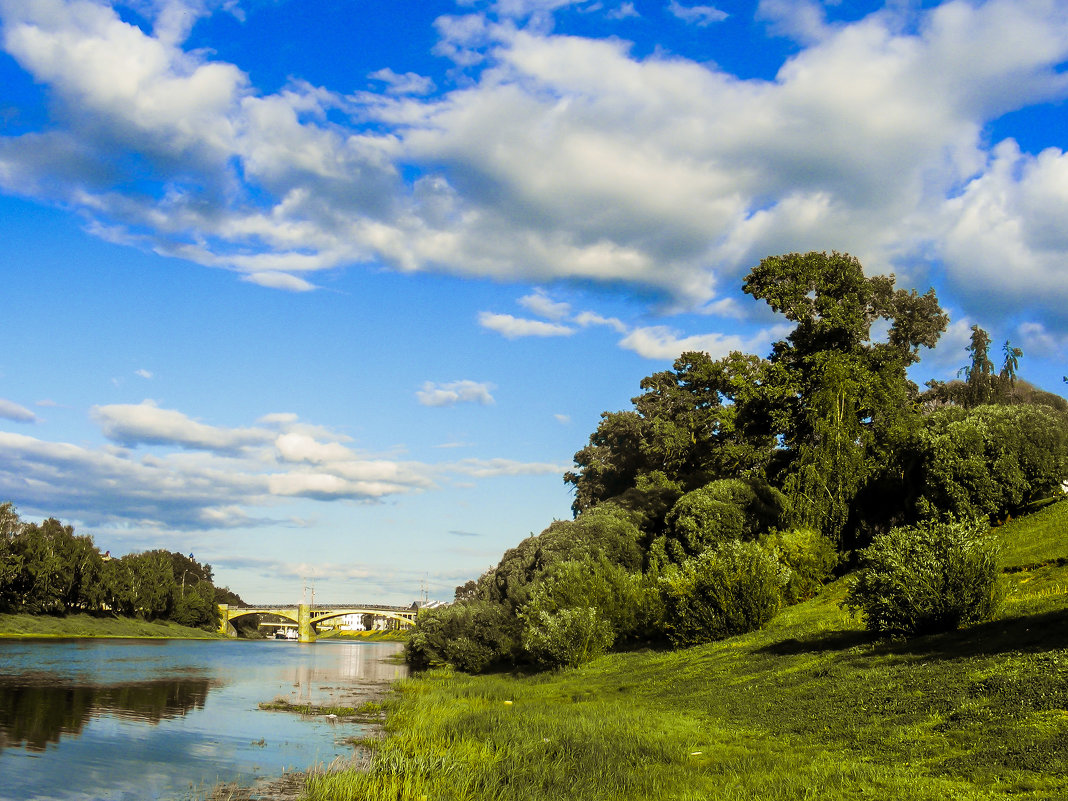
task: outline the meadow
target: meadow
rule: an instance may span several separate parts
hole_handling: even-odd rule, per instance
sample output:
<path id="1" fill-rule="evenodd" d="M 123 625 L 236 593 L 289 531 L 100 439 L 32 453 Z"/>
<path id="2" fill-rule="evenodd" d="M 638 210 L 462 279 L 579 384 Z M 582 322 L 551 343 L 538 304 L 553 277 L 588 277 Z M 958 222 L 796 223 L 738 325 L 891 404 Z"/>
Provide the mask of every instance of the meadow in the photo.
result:
<path id="1" fill-rule="evenodd" d="M 388 701 L 385 736 L 361 744 L 371 755 L 369 770 L 313 771 L 304 793 L 311 801 L 421 801 L 581 801 L 585 799 L 961 799 L 1063 799 L 1068 797 L 1068 500 L 1000 527 L 1008 597 L 997 619 L 946 634 L 904 639 L 876 639 L 841 605 L 850 577 L 832 582 L 810 601 L 785 609 L 764 630 L 681 651 L 648 650 L 608 655 L 580 668 L 530 675 L 471 676 L 441 669 L 399 683 Z"/>

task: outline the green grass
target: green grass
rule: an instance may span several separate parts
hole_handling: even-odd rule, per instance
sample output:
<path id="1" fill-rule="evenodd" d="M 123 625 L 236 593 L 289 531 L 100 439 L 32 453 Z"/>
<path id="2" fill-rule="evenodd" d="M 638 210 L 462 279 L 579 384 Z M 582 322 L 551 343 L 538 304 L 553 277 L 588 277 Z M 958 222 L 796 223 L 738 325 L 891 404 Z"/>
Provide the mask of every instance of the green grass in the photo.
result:
<path id="1" fill-rule="evenodd" d="M 1004 566 L 1009 569 L 1059 561 L 1068 561 L 1068 500 L 1061 500 L 1025 517 L 1014 519 L 997 529 L 1003 544 Z"/>
<path id="2" fill-rule="evenodd" d="M 338 639 L 349 639 L 374 642 L 406 642 L 408 638 L 408 629 L 402 630 L 382 630 L 360 631 L 343 631 L 339 630 L 332 636 Z"/>
<path id="3" fill-rule="evenodd" d="M 999 619 L 952 633 L 905 640 L 875 640 L 840 606 L 850 579 L 838 580 L 810 602 L 786 609 L 763 631 L 684 651 L 614 654 L 579 669 L 525 677 L 499 676 L 473 677 L 440 670 L 400 683 L 387 704 L 386 737 L 363 744 L 372 751 L 369 771 L 313 772 L 306 783 L 308 800 L 538 801 L 600 799 L 983 799 L 1063 799 L 1068 797 L 1068 566 L 1060 563 L 1068 501 L 1001 528 L 1008 557 L 1018 569 L 1007 574 L 1009 597 Z"/>
<path id="4" fill-rule="evenodd" d="M 0 638 L 23 637 L 62 638 L 66 637 L 81 638 L 105 637 L 118 638 L 170 638 L 193 639 L 223 639 L 222 635 L 198 629 L 185 627 L 169 621 L 150 622 L 134 618 L 112 617 L 97 617 L 84 614 L 61 616 L 16 614 L 0 614 Z"/>

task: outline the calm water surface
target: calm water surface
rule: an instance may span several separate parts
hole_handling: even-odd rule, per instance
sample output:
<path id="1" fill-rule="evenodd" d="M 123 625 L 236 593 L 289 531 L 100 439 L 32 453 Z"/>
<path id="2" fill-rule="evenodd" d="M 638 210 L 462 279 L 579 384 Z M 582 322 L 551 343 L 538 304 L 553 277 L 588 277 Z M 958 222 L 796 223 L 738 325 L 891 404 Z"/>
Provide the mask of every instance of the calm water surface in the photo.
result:
<path id="1" fill-rule="evenodd" d="M 345 741 L 366 731 L 361 725 L 333 723 L 327 718 L 258 710 L 258 703 L 282 697 L 294 703 L 355 706 L 382 692 L 394 679 L 406 676 L 406 667 L 385 659 L 400 650 L 400 644 L 320 641 L 312 646 L 280 641 L 0 640 L 0 800 L 5 801 L 175 800 L 197 797 L 218 782 L 249 782 L 350 756 L 353 748 Z"/>

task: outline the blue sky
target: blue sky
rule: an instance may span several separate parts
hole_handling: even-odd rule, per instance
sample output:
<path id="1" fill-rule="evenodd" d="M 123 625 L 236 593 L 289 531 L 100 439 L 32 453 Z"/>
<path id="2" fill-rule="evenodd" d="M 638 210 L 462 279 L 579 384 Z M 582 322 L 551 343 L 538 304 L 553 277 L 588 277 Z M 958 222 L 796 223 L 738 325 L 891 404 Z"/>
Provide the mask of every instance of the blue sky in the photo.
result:
<path id="1" fill-rule="evenodd" d="M 1063 391 L 1068 310 L 1068 7 L 1053 0 L 1001 2 L 650 2 L 315 0 L 0 0 L 0 272 L 4 315 L 0 364 L 0 491 L 28 520 L 54 514 L 117 554 L 161 546 L 193 553 L 249 601 L 296 599 L 314 583 L 317 600 L 409 602 L 421 593 L 444 599 L 525 536 L 571 514 L 562 475 L 604 411 L 626 408 L 642 377 L 667 367 L 682 350 L 759 352 L 786 332 L 781 320 L 738 291 L 744 274 L 765 255 L 808 250 L 849 251 L 872 273 L 895 272 L 899 286 L 936 289 L 953 322 L 914 373 L 917 382 L 955 375 L 973 323 L 1025 350 L 1020 374 L 1045 389 Z"/>

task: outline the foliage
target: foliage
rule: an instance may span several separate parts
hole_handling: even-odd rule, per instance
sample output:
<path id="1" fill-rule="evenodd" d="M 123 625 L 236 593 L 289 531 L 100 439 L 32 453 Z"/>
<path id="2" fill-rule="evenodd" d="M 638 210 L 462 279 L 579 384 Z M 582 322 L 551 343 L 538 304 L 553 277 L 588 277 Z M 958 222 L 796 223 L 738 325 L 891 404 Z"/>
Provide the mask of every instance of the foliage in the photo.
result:
<path id="1" fill-rule="evenodd" d="M 664 627 L 670 640 L 677 646 L 688 646 L 721 639 L 757 629 L 769 622 L 781 606 L 783 587 L 788 580 L 788 572 L 774 557 L 758 544 L 753 542 L 730 541 L 708 550 L 678 566 L 667 569 L 659 580 L 664 606 Z"/>
<path id="2" fill-rule="evenodd" d="M 520 612 L 520 618 L 541 612 L 551 615 L 561 610 L 573 608 L 593 608 L 610 626 L 613 640 L 624 640 L 635 637 L 655 621 L 647 617 L 649 586 L 640 573 L 630 572 L 601 555 L 594 558 L 567 561 L 555 564 L 541 575 L 535 585 L 530 600 Z"/>
<path id="3" fill-rule="evenodd" d="M 0 611 L 23 612 L 34 614 L 68 614 L 81 611 L 99 614 L 109 612 L 151 620 L 172 619 L 184 625 L 214 630 L 219 619 L 211 568 L 181 554 L 158 550 L 115 559 L 101 554 L 90 535 L 75 535 L 73 527 L 51 517 L 40 523 L 22 522 L 10 501 L 0 504 Z M 176 564 L 183 568 L 181 589 L 177 579 Z M 197 583 L 185 582 L 186 575 L 195 575 Z"/>
<path id="4" fill-rule="evenodd" d="M 868 630 L 876 633 L 912 635 L 954 630 L 962 625 L 991 619 L 1003 600 L 1004 587 L 1000 581 L 999 546 L 984 523 L 975 522 L 931 523 L 913 527 L 898 527 L 880 536 L 861 553 L 862 569 L 851 586 L 845 602 L 851 610 L 863 613 Z"/>
<path id="5" fill-rule="evenodd" d="M 534 663 L 546 668 L 577 667 L 605 654 L 614 641 L 613 625 L 595 607 L 565 607 L 549 612 L 533 603 L 527 606 L 520 616 L 524 624 L 522 639 L 524 649 Z"/>
<path id="6" fill-rule="evenodd" d="M 761 479 L 718 479 L 681 497 L 666 516 L 663 542 L 653 542 L 656 555 L 662 553 L 668 561 L 679 563 L 715 545 L 734 539 L 754 539 L 760 534 L 784 524 L 786 514 L 784 496 Z"/>
<path id="7" fill-rule="evenodd" d="M 603 554 L 608 560 L 629 570 L 640 570 L 643 562 L 643 553 L 640 545 L 641 533 L 628 512 L 615 506 L 605 505 L 581 514 L 573 521 L 555 521 L 539 535 L 529 537 L 505 553 L 497 567 L 481 576 L 477 588 L 466 591 L 475 596 L 506 605 L 514 612 L 527 603 L 533 584 L 539 575 L 557 562 L 590 558 Z"/>
<path id="8" fill-rule="evenodd" d="M 405 658 L 410 666 L 424 668 L 449 664 L 459 669 L 475 673 L 484 671 L 496 666 L 515 663 L 520 650 L 520 622 L 504 605 L 488 601 L 469 601 L 421 611 L 405 645 Z"/>
<path id="9" fill-rule="evenodd" d="M 310 775 L 306 791 L 309 801 L 379 801 L 426 798 L 462 801 L 566 801 L 796 799 L 843 801 L 870 798 L 928 801 L 1048 801 L 1068 797 L 1068 649 L 1063 635 L 1068 622 L 1067 567 L 1051 567 L 1050 586 L 1061 586 L 1060 593 L 1008 605 L 1000 618 L 977 627 L 910 640 L 873 640 L 860 622 L 839 606 L 847 580 L 833 582 L 812 600 L 784 610 L 763 629 L 730 640 L 668 653 L 644 650 L 612 655 L 576 669 L 532 676 L 470 676 L 438 670 L 399 683 L 387 702 L 386 734 L 368 743 L 368 765 Z M 1017 538 L 1033 539 L 1022 518 Z"/>
<path id="10" fill-rule="evenodd" d="M 1043 406 L 981 406 L 970 409 L 947 407 L 932 413 L 911 446 L 914 455 L 909 480 L 919 491 L 915 506 L 920 517 L 935 518 L 942 516 L 1003 518 L 1006 514 L 1015 513 L 1033 501 L 1059 493 L 1061 483 L 1068 475 L 1068 414 Z"/>
<path id="11" fill-rule="evenodd" d="M 789 571 L 789 578 L 783 589 L 784 603 L 793 604 L 812 598 L 831 577 L 833 571 L 840 559 L 833 542 L 827 537 L 812 529 L 795 529 L 786 531 L 775 531 L 760 539 L 760 543 L 780 561 Z"/>
<path id="12" fill-rule="evenodd" d="M 715 361 L 707 353 L 685 352 L 674 362 L 673 370 L 656 373 L 640 381 L 643 394 L 632 399 L 634 410 L 614 413 L 605 412 L 588 445 L 575 454 L 576 470 L 565 473 L 565 481 L 574 485 L 576 515 L 639 486 L 642 476 L 658 473 L 663 477 L 653 483 L 675 482 L 680 488 L 693 489 L 719 477 L 760 472 L 770 459 L 775 445 L 774 435 L 760 420 L 750 425 L 744 400 L 752 394 L 764 365 L 760 358 L 736 353 Z"/>
<path id="13" fill-rule="evenodd" d="M 863 485 L 888 464 L 888 452 L 905 437 L 916 422 L 915 387 L 906 377 L 905 369 L 918 360 L 918 348 L 934 346 L 948 322 L 932 289 L 923 295 L 894 288 L 894 276 L 866 277 L 858 260 L 845 254 L 807 253 L 766 258 L 748 274 L 743 289 L 797 325 L 786 340 L 775 343 L 763 384 L 772 411 L 770 415 L 787 453 L 782 486 L 790 501 L 795 523 L 838 538 L 848 522 L 851 502 Z M 871 328 L 878 319 L 888 322 L 887 342 L 872 341 Z"/>

